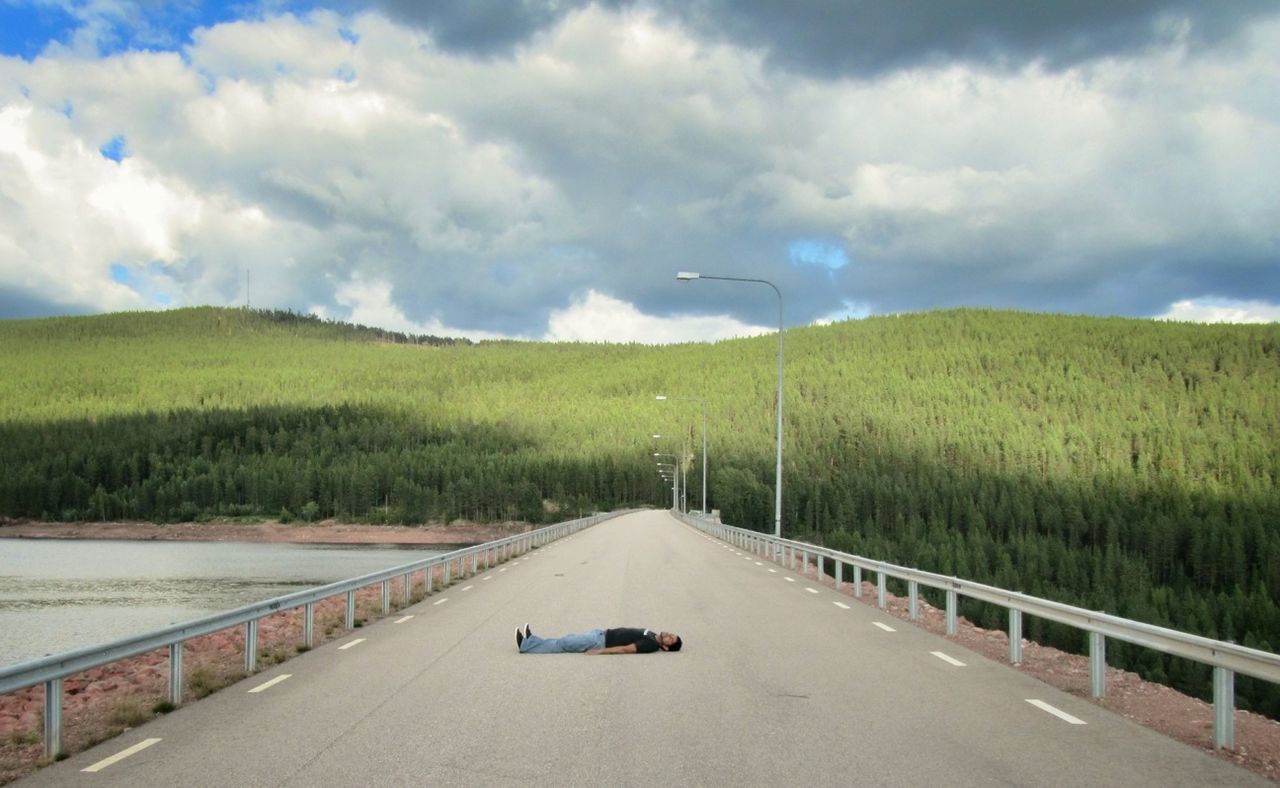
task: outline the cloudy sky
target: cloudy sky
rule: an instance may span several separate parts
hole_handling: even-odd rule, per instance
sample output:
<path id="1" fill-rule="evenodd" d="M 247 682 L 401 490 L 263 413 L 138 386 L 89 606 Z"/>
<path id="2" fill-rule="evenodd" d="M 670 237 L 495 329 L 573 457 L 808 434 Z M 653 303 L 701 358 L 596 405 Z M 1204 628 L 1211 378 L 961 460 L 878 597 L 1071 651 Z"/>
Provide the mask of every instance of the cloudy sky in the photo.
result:
<path id="1" fill-rule="evenodd" d="M 787 325 L 961 306 L 1235 322 L 1280 320 L 1280 4 L 1270 0 L 1082 0 L 1040 3 L 1023 0 L 609 0 L 337 0 L 330 2 L 152 0 L 0 0 L 0 319 L 160 308 L 198 304 L 288 308 L 394 329 L 456 336 L 661 342 L 714 339 L 766 331 L 777 324 L 777 298 L 764 285 L 675 281 L 676 271 L 771 280 L 782 291 Z"/>

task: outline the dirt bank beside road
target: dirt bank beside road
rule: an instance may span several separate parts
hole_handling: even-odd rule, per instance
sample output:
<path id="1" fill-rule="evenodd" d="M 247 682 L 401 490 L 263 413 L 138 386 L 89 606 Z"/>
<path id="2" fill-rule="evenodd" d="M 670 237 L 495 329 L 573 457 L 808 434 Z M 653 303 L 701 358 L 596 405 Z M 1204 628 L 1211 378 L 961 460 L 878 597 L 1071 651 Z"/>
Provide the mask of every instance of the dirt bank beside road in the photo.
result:
<path id="1" fill-rule="evenodd" d="M 244 524 L 223 522 L 161 524 L 141 522 L 107 522 L 57 523 L 0 519 L 0 538 L 89 539 L 301 543 L 332 544 L 411 544 L 444 546 L 478 544 L 531 530 L 534 526 L 520 522 L 485 524 L 461 522 L 448 524 L 434 523 L 418 526 L 357 524 L 326 521 L 315 523 L 289 524 L 266 522 Z"/>

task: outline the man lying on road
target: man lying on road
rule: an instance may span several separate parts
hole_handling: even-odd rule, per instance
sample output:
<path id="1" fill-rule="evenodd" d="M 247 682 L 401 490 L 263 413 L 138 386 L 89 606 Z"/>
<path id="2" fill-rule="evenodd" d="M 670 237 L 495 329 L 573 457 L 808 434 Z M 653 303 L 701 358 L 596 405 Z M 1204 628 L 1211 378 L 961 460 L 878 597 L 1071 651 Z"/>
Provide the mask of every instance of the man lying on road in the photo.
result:
<path id="1" fill-rule="evenodd" d="M 629 628 L 594 629 L 587 632 L 563 635 L 557 638 L 544 638 L 533 634 L 528 624 L 516 629 L 516 641 L 520 653 L 586 653 L 590 655 L 607 654 L 651 653 L 658 651 L 679 651 L 683 645 L 680 636 L 667 632 L 656 632 L 647 629 Z"/>

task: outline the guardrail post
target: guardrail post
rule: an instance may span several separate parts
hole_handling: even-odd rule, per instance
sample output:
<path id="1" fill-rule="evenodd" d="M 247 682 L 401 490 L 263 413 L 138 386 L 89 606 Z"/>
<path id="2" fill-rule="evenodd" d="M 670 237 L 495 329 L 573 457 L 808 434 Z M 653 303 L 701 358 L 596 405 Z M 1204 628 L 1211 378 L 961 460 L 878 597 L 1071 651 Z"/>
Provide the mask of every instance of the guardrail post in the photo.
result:
<path id="1" fill-rule="evenodd" d="M 1022 648 L 1022 611 L 1011 608 L 1009 610 L 1009 657 L 1011 664 L 1016 665 L 1021 664 Z"/>
<path id="2" fill-rule="evenodd" d="M 450 584 L 451 580 L 451 575 L 452 561 L 445 561 L 444 566 L 443 575 L 441 583 L 441 587 L 444 588 Z"/>
<path id="3" fill-rule="evenodd" d="M 390 580 L 385 580 L 381 582 L 382 610 L 382 614 L 387 615 L 390 610 Z"/>
<path id="4" fill-rule="evenodd" d="M 245 645 L 244 664 L 246 673 L 253 673 L 256 668 L 258 623 L 258 619 L 251 619 L 245 623 Z"/>
<path id="5" fill-rule="evenodd" d="M 1091 631 L 1089 635 L 1089 645 L 1091 692 L 1093 698 L 1102 698 L 1105 694 L 1105 672 L 1106 662 L 1105 658 L 1106 646 L 1105 636 L 1101 632 Z"/>
<path id="6" fill-rule="evenodd" d="M 424 595 L 428 595 L 432 593 L 432 589 L 434 570 L 434 565 L 428 565 L 424 571 Z"/>
<path id="7" fill-rule="evenodd" d="M 412 577 L 412 573 L 406 573 L 403 577 L 402 583 L 403 589 L 403 605 L 407 607 L 410 603 L 411 597 Z"/>
<path id="8" fill-rule="evenodd" d="M 862 571 L 861 566 L 855 564 L 853 567 L 853 593 L 855 597 L 862 597 Z"/>
<path id="9" fill-rule="evenodd" d="M 303 626 L 304 644 L 309 649 L 314 647 L 314 602 L 309 602 L 304 604 L 304 622 Z"/>
<path id="10" fill-rule="evenodd" d="M 908 586 L 909 608 L 909 616 L 911 621 L 916 621 L 918 618 L 918 608 L 917 604 L 918 590 L 918 583 L 914 580 L 908 580 Z"/>
<path id="11" fill-rule="evenodd" d="M 820 554 L 816 556 L 816 579 L 819 584 L 822 583 L 824 571 L 824 557 Z"/>
<path id="12" fill-rule="evenodd" d="M 471 570 L 470 575 L 473 576 L 477 573 L 478 557 L 478 552 L 472 552 L 471 557 Z"/>
<path id="13" fill-rule="evenodd" d="M 183 667 L 183 652 L 184 640 L 169 645 L 168 651 L 169 667 L 169 702 L 176 707 L 182 703 Z"/>
<path id="14" fill-rule="evenodd" d="M 886 608 L 886 574 L 882 571 L 877 571 L 877 578 L 878 600 L 878 606 L 881 610 Z"/>
<path id="15" fill-rule="evenodd" d="M 348 631 L 354 628 L 356 601 L 356 590 L 351 590 L 346 593 L 345 627 Z"/>
<path id="16" fill-rule="evenodd" d="M 62 729 L 61 718 L 62 710 L 63 678 L 47 680 L 44 684 L 44 750 L 47 758 L 56 758 L 62 751 Z"/>
<path id="17" fill-rule="evenodd" d="M 843 582 L 842 578 L 843 570 L 843 562 L 833 558 L 835 573 L 835 588 L 837 591 L 841 590 Z"/>
<path id="18" fill-rule="evenodd" d="M 946 621 L 946 634 L 953 637 L 956 633 L 956 618 L 957 596 L 955 589 L 948 589 L 946 603 L 947 608 Z"/>
<path id="19" fill-rule="evenodd" d="M 1234 672 L 1226 668 L 1214 666 L 1214 707 L 1215 713 L 1214 744 L 1215 748 L 1234 749 Z"/>

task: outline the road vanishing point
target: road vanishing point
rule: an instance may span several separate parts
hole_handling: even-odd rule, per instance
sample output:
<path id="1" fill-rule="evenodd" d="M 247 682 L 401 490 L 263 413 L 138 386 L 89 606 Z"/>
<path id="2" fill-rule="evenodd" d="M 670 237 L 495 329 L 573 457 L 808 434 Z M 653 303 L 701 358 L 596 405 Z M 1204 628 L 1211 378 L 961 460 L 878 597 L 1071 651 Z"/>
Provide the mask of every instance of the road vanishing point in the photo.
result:
<path id="1" fill-rule="evenodd" d="M 402 786 L 435 784 L 628 786 L 667 785 L 1081 786 L 1272 785 L 1268 781 L 890 616 L 792 572 L 715 540 L 658 510 L 617 517 L 465 579 L 412 606 L 29 776 L 19 786 Z M 682 652 L 624 656 L 519 655 L 513 630 L 527 621 L 543 636 L 617 625 L 676 631 L 685 640 Z"/>

